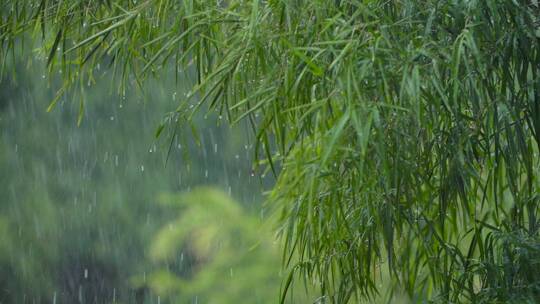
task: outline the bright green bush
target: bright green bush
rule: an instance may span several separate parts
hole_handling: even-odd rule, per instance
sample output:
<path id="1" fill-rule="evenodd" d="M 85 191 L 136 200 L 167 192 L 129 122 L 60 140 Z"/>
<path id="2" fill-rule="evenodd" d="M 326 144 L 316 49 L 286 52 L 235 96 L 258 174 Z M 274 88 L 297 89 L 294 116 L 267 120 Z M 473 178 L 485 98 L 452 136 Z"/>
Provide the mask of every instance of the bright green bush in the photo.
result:
<path id="1" fill-rule="evenodd" d="M 274 241 L 268 225 L 263 225 L 262 220 L 256 216 L 246 214 L 238 203 L 233 201 L 227 194 L 212 188 L 198 188 L 184 194 L 163 196 L 161 202 L 179 214 L 179 218 L 164 225 L 155 237 L 149 252 L 150 257 L 158 266 L 156 271 L 147 275 L 147 285 L 162 297 L 165 302 L 182 303 L 189 299 L 203 303 L 272 303 L 279 290 L 280 280 L 280 267 L 278 247 Z M 143 278 L 139 277 L 134 280 L 140 283 Z"/>

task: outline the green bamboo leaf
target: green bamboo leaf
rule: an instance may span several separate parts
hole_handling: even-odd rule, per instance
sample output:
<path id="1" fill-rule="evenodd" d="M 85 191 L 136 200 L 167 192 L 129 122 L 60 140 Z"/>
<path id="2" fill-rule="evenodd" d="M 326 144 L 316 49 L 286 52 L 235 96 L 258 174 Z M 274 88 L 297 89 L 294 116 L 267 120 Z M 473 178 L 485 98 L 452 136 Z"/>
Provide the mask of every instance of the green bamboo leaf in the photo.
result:
<path id="1" fill-rule="evenodd" d="M 156 130 L 155 133 L 154 137 L 157 139 L 161 134 L 164 129 L 165 125 L 164 123 L 161 123 Z"/>
<path id="2" fill-rule="evenodd" d="M 62 37 L 63 30 L 64 29 L 60 28 L 57 33 L 54 41 L 49 53 L 47 62 L 47 66 L 49 67 L 53 61 L 54 57 L 60 41 Z"/>
<path id="3" fill-rule="evenodd" d="M 100 37 L 102 37 L 122 26 L 132 19 L 138 15 L 133 13 L 132 13 L 128 15 L 128 16 L 121 20 L 115 23 L 103 30 L 99 32 L 94 34 L 87 38 L 74 45 L 74 46 L 64 52 L 68 53 L 80 48 Z"/>
<path id="4" fill-rule="evenodd" d="M 332 130 L 330 134 L 330 139 L 324 150 L 324 153 L 321 159 L 321 166 L 324 166 L 328 160 L 330 156 L 336 147 L 337 142 L 345 128 L 345 127 L 349 120 L 350 116 L 350 112 L 346 111 L 341 117 L 335 126 Z"/>
<path id="5" fill-rule="evenodd" d="M 55 97 L 50 103 L 46 110 L 47 112 L 51 112 L 54 108 L 61 97 L 64 96 L 67 86 L 67 84 L 64 84 L 61 89 L 58 90 L 55 96 Z"/>
<path id="6" fill-rule="evenodd" d="M 84 97 L 82 97 L 80 98 L 79 109 L 77 119 L 77 126 L 80 126 L 82 122 L 84 114 Z"/>

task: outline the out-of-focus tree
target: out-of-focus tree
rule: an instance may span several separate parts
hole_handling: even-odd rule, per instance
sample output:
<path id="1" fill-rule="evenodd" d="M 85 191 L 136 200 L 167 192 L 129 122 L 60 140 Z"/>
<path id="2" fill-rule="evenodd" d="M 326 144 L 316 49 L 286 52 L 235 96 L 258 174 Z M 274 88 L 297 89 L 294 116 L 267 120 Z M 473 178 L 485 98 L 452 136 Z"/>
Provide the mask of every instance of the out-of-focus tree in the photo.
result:
<path id="1" fill-rule="evenodd" d="M 133 278 L 134 284 L 144 284 L 167 302 L 178 303 L 190 302 L 199 303 L 273 303 L 279 289 L 281 277 L 279 246 L 273 240 L 273 235 L 267 224 L 263 224 L 261 217 L 248 214 L 224 192 L 211 188 L 199 188 L 179 195 L 163 195 L 159 201 L 179 214 L 178 218 L 164 225 L 154 238 L 149 251 L 150 259 L 158 266 L 155 272 Z"/>

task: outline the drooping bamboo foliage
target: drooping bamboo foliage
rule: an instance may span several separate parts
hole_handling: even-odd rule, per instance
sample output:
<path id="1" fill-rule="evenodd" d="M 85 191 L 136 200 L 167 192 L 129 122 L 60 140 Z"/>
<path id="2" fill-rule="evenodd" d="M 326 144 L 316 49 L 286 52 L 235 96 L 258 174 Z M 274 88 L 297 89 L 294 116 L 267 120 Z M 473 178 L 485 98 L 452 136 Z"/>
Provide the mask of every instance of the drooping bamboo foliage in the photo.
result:
<path id="1" fill-rule="evenodd" d="M 92 81 L 94 71 L 102 64 L 112 65 L 122 87 L 131 81 L 142 85 L 144 78 L 169 65 L 177 65 L 178 74 L 193 66 L 198 78 L 189 97 L 225 115 L 230 121 L 251 120 L 258 143 L 256 154 L 264 155 L 278 179 L 269 200 L 282 211 L 280 231 L 285 246 L 284 261 L 293 270 L 284 284 L 283 294 L 297 277 L 316 284 L 322 293 L 321 302 L 342 303 L 375 295 L 383 271 L 390 273 L 397 290 L 405 290 L 411 297 L 446 302 L 538 301 L 540 297 L 539 197 L 540 97 L 540 8 L 535 0 L 454 1 L 302 0 L 234 1 L 161 0 L 133 1 L 52 0 L 30 1 L 3 0 L 0 5 L 0 38 L 2 58 L 17 53 L 15 40 L 25 32 L 32 32 L 43 41 L 43 54 L 52 72 L 61 69 L 65 84 L 59 95 Z M 176 115 L 195 110 L 180 106 Z"/>

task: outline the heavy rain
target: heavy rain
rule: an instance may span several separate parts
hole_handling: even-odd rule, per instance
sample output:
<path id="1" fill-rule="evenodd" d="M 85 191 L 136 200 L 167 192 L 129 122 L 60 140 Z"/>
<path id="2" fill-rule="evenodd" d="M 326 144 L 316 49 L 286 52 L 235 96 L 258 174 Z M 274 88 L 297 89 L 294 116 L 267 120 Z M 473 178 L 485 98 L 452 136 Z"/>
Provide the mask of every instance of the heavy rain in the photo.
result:
<path id="1" fill-rule="evenodd" d="M 0 0 L 0 303 L 208 304 L 265 303 L 351 304 L 356 303 L 540 303 L 540 5 L 537 0 L 489 1 L 461 0 L 216 0 Z"/>

